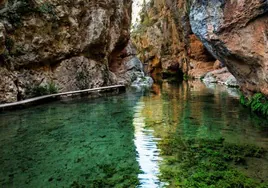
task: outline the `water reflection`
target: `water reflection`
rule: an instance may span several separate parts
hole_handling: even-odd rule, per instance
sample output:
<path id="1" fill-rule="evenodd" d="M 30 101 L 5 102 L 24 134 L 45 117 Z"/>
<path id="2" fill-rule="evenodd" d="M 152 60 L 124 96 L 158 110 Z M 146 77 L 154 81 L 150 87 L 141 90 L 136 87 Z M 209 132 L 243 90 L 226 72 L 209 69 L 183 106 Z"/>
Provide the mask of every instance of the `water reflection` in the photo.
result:
<path id="1" fill-rule="evenodd" d="M 267 120 L 259 118 L 252 114 L 246 109 L 239 105 L 238 94 L 235 89 L 229 89 L 224 86 L 216 85 L 210 85 L 210 88 L 197 80 L 192 82 L 184 82 L 179 85 L 164 83 L 161 85 L 155 85 L 151 94 L 142 98 L 143 105 L 142 116 L 146 127 L 151 129 L 154 137 L 161 138 L 156 144 L 160 150 L 162 161 L 159 166 L 160 170 L 160 180 L 169 182 L 171 187 L 185 187 L 179 180 L 178 174 L 186 173 L 188 169 L 179 169 L 180 165 L 179 158 L 190 160 L 192 156 L 187 156 L 186 151 L 199 150 L 195 148 L 204 144 L 202 141 L 208 144 L 215 141 L 218 145 L 214 152 L 218 153 L 220 149 L 221 141 L 224 140 L 224 144 L 238 149 L 241 145 L 246 146 L 248 145 L 261 148 L 268 149 L 268 139 Z M 263 156 L 265 159 L 247 159 L 247 166 L 234 166 L 238 171 L 257 181 L 268 181 L 267 169 L 268 171 L 268 156 Z M 203 172 L 197 175 L 202 175 L 207 176 L 209 175 Z M 228 174 L 230 171 L 218 172 Z M 244 151 L 240 151 L 239 155 L 243 155 Z M 202 184 L 203 179 L 199 177 L 201 182 Z M 189 139 L 190 143 L 185 142 Z M 204 152 L 200 151 L 201 156 Z M 192 185 L 192 187 L 199 186 L 197 185 Z M 255 172 L 258 176 L 253 175 Z M 180 153 L 184 153 L 182 157 Z"/>
<path id="2" fill-rule="evenodd" d="M 262 157 L 255 147 L 263 147 L 266 151 L 268 147 L 268 138 L 267 121 L 250 114 L 248 110 L 239 105 L 235 91 L 227 89 L 223 86 L 214 85 L 209 87 L 200 82 L 184 82 L 180 84 L 175 84 L 164 83 L 160 85 L 154 85 L 150 93 L 130 93 L 93 100 L 80 100 L 68 102 L 58 102 L 31 108 L 25 110 L 0 114 L 0 187 L 118 187 L 134 187 L 139 184 L 139 187 L 147 188 L 162 187 L 182 187 L 180 177 L 188 173 L 196 174 L 192 178 L 198 179 L 201 184 L 209 175 L 211 169 L 218 169 L 229 170 L 228 162 L 222 161 L 225 157 L 229 160 L 236 159 L 232 164 L 238 172 L 262 182 L 268 181 L 268 155 Z M 209 171 L 192 168 L 187 162 L 193 161 L 206 167 Z M 248 147 L 240 148 L 236 144 L 252 145 L 244 159 L 242 155 Z M 188 165 L 186 169 L 180 169 L 182 159 Z M 227 153 L 231 147 L 238 149 L 232 154 Z M 219 151 L 223 145 L 227 151 L 222 155 Z M 225 175 L 221 170 L 214 179 Z M 206 147 L 216 143 L 216 149 Z M 249 160 L 247 155 L 258 156 Z M 208 154 L 216 155 L 217 161 Z M 227 176 L 234 172 L 228 171 Z M 202 158 L 204 154 L 207 154 L 206 158 Z M 201 154 L 194 158 L 196 153 Z M 216 164 L 219 160 L 222 164 Z M 203 187 L 201 186 L 188 186 L 192 187 Z M 244 163 L 238 165 L 234 163 Z M 236 173 L 234 177 L 239 177 Z"/>
<path id="3" fill-rule="evenodd" d="M 238 92 L 233 89 L 229 89 L 224 86 L 216 85 L 209 88 L 199 81 L 193 81 L 191 82 L 184 82 L 180 85 L 176 84 L 163 83 L 162 85 L 153 87 L 154 91 L 148 96 L 143 97 L 142 100 L 145 106 L 143 111 L 143 115 L 146 126 L 154 129 L 154 136 L 163 138 L 163 136 L 176 131 L 180 132 L 184 137 L 193 138 L 220 138 L 223 136 L 231 142 L 236 143 L 256 144 L 262 147 L 267 147 L 267 128 L 264 127 L 268 122 L 249 113 L 249 111 L 240 105 L 238 99 Z M 159 93 L 159 86 L 161 91 Z"/>
<path id="4" fill-rule="evenodd" d="M 162 187 L 163 183 L 160 183 L 158 176 L 159 174 L 159 161 L 160 163 L 161 159 L 159 156 L 159 150 L 157 147 L 157 142 L 160 139 L 156 138 L 155 138 L 153 134 L 154 130 L 145 128 L 145 118 L 142 113 L 142 112 L 145 107 L 145 103 L 141 101 L 137 103 L 137 104 L 134 108 L 135 113 L 133 122 L 135 129 L 135 140 L 134 140 L 136 148 L 137 154 L 137 161 L 139 162 L 140 168 L 142 172 L 138 177 L 140 182 L 140 186 L 139 187 L 147 188 L 151 188 Z"/>

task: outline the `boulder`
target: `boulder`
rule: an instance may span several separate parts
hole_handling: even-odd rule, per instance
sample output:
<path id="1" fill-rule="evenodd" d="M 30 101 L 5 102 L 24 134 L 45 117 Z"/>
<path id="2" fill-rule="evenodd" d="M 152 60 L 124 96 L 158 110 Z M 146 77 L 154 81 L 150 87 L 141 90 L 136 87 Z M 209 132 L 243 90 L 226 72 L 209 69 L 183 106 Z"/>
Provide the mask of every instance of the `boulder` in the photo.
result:
<path id="1" fill-rule="evenodd" d="M 234 75 L 245 94 L 252 95 L 253 93 L 260 92 L 268 96 L 268 44 L 268 0 L 242 0 L 238 1 L 230 0 L 223 0 L 219 1 L 213 0 L 194 0 L 191 7 L 190 14 L 190 21 L 192 30 L 210 52 L 215 57 L 227 66 L 229 71 Z"/>

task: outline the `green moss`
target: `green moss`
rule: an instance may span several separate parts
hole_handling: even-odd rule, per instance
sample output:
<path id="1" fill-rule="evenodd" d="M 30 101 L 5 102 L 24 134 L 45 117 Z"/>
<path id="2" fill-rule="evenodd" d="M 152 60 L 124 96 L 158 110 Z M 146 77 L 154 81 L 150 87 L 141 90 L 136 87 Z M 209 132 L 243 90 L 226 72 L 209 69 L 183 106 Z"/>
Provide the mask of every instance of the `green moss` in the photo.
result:
<path id="1" fill-rule="evenodd" d="M 161 142 L 160 147 L 162 150 L 162 154 L 168 159 L 164 165 L 162 165 L 161 170 L 162 173 L 161 178 L 169 182 L 171 186 L 188 187 L 219 187 L 223 188 L 228 187 L 263 187 L 268 185 L 248 177 L 237 170 L 231 165 L 246 165 L 246 157 L 262 157 L 265 153 L 264 149 L 255 146 L 231 144 L 226 142 L 222 139 L 214 140 L 200 139 L 202 140 L 187 139 L 182 139 L 177 136 L 172 139 L 168 139 Z"/>

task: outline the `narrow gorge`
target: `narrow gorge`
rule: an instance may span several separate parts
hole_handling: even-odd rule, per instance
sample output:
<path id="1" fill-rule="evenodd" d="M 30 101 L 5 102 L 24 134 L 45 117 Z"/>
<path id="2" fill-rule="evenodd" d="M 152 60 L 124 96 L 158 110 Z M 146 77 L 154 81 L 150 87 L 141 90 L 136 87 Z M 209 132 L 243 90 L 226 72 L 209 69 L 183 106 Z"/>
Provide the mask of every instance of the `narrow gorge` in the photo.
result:
<path id="1" fill-rule="evenodd" d="M 65 187 L 78 188 L 163 188 L 167 187 L 198 188 L 216 187 L 221 188 L 268 188 L 268 0 L 18 0 L 0 0 L 0 187 L 7 188 Z M 114 87 L 119 90 L 104 92 L 100 88 Z M 53 96 L 41 101 L 39 98 Z M 31 100 L 37 100 L 33 103 L 27 104 Z M 14 106 L 7 109 L 6 105 Z"/>
<path id="2" fill-rule="evenodd" d="M 268 1 L 254 1 L 249 0 L 237 1 L 209 1 L 187 0 L 169 1 L 153 0 L 151 1 L 143 1 L 140 17 L 137 23 L 133 25 L 132 40 L 138 50 L 138 56 L 144 63 L 147 71 L 155 80 L 169 77 L 173 80 L 184 79 L 201 79 L 205 82 L 212 83 L 218 83 L 233 87 L 239 87 L 243 97 L 253 98 L 246 106 L 259 96 L 263 101 L 267 101 L 267 47 L 268 43 L 267 38 L 267 33 L 268 29 L 267 18 Z M 265 107 L 256 109 L 252 106 L 251 108 L 262 113 L 268 114 L 266 107 L 267 102 L 263 102 Z"/>
<path id="3" fill-rule="evenodd" d="M 257 92 L 268 96 L 267 83 L 267 1 L 229 1 L 217 2 L 180 0 L 176 1 L 170 1 L 155 0 L 139 3 L 143 10 L 139 13 L 140 19 L 133 23 L 131 38 L 130 33 L 132 2 L 124 1 L 67 1 L 69 2 L 27 0 L 23 1 L 6 1 L 1 1 L 0 29 L 1 39 L 1 86 L 0 103 L 19 101 L 37 95 L 46 94 L 57 91 L 68 91 L 117 84 L 129 85 L 139 77 L 144 77 L 143 70 L 156 79 L 157 75 L 161 77 L 171 77 L 175 76 L 189 78 L 201 78 L 211 82 L 217 82 L 233 86 L 239 86 L 246 96 L 251 96 Z M 143 69 L 138 59 L 134 59 L 136 54 L 143 64 Z M 138 55 L 133 46 L 137 49 Z"/>

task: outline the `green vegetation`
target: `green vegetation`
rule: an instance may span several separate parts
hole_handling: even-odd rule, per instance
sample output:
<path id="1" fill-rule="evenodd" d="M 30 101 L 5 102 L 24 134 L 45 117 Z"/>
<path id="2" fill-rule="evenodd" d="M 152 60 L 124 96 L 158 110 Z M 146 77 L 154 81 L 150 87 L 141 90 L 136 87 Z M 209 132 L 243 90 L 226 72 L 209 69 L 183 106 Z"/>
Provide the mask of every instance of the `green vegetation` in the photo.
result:
<path id="1" fill-rule="evenodd" d="M 14 51 L 11 52 L 11 56 L 12 55 L 16 56 L 23 55 L 26 53 L 23 47 L 24 46 L 18 45 L 17 44 L 14 48 Z"/>
<path id="2" fill-rule="evenodd" d="M 192 4 L 192 0 L 186 0 L 185 6 L 185 10 L 184 10 L 189 16 L 190 12 L 190 9 Z"/>
<path id="3" fill-rule="evenodd" d="M 8 36 L 7 35 L 5 42 L 6 49 L 10 52 L 12 49 L 14 45 L 14 43 L 13 39 Z"/>
<path id="4" fill-rule="evenodd" d="M 20 27 L 22 23 L 22 17 L 27 14 L 34 12 L 37 13 L 46 14 L 51 16 L 53 20 L 56 18 L 54 8 L 52 4 L 50 3 L 45 2 L 38 7 L 34 6 L 33 3 L 29 0 L 21 0 L 17 1 L 11 0 L 13 1 L 9 1 L 7 6 L 6 8 L 2 10 L 2 14 L 0 16 L 0 20 L 6 19 L 7 21 L 15 27 Z"/>
<path id="5" fill-rule="evenodd" d="M 38 8 L 39 11 L 44 14 L 55 14 L 53 5 L 50 3 L 46 2 L 44 3 L 39 7 Z"/>
<path id="6" fill-rule="evenodd" d="M 152 7 L 154 6 L 154 1 L 149 1 L 147 4 L 144 0 L 143 2 L 142 9 L 139 16 L 140 16 L 140 23 L 136 26 L 132 26 L 133 31 L 132 32 L 133 36 L 134 35 L 138 33 L 142 33 L 146 31 L 148 27 L 150 27 L 154 25 L 157 21 L 157 20 L 150 18 L 149 14 L 148 13 L 148 9 L 152 9 L 153 8 L 154 13 L 157 14 L 157 9 Z"/>
<path id="7" fill-rule="evenodd" d="M 48 2 L 44 2 L 44 3 L 40 5 L 40 6 L 36 8 L 36 11 L 44 15 L 48 15 L 50 18 L 51 20 L 52 18 L 53 24 L 57 24 L 53 22 L 57 22 L 56 21 L 57 19 L 55 9 L 53 5 L 54 4 L 52 4 Z"/>
<path id="8" fill-rule="evenodd" d="M 168 159 L 164 165 L 162 165 L 161 170 L 162 174 L 161 178 L 170 183 L 171 187 L 196 187 L 200 188 L 205 187 L 219 187 L 224 188 L 228 187 L 232 188 L 245 187 L 267 187 L 268 185 L 252 178 L 248 177 L 236 169 L 237 166 L 246 166 L 246 160 L 248 157 L 257 158 L 261 158 L 265 153 L 264 149 L 258 147 L 247 145 L 238 145 L 225 142 L 224 139 L 213 140 L 205 139 L 182 139 L 176 136 L 161 142 L 160 147 L 162 150 L 162 154 Z"/>
<path id="9" fill-rule="evenodd" d="M 32 8 L 31 4 L 29 0 L 20 0 L 19 2 L 12 0 L 14 1 L 9 1 L 8 4 L 7 8 L 3 12 L 0 16 L 0 20 L 3 19 L 5 19 L 9 21 L 9 23 L 16 27 L 22 26 L 21 25 L 21 19 L 23 15 L 33 11 L 33 6 Z"/>
<path id="10" fill-rule="evenodd" d="M 241 93 L 240 100 L 241 104 L 245 106 L 250 108 L 251 110 L 251 111 L 264 116 L 267 117 L 268 117 L 268 99 L 261 93 L 256 93 L 256 94 L 251 97 L 252 98 L 247 98 L 242 94 Z"/>
<path id="11" fill-rule="evenodd" d="M 83 89 L 88 89 L 89 85 L 89 80 L 88 82 L 89 77 L 86 72 L 80 71 L 82 72 L 78 72 L 76 76 L 77 83 L 77 87 L 82 90 Z"/>
<path id="12" fill-rule="evenodd" d="M 189 81 L 189 75 L 185 74 L 183 74 L 183 80 L 187 81 L 188 79 Z"/>
<path id="13" fill-rule="evenodd" d="M 58 93 L 58 88 L 54 82 L 51 82 L 46 85 L 42 85 L 34 86 L 31 90 L 30 92 L 34 97 L 39 96 L 45 95 Z"/>

